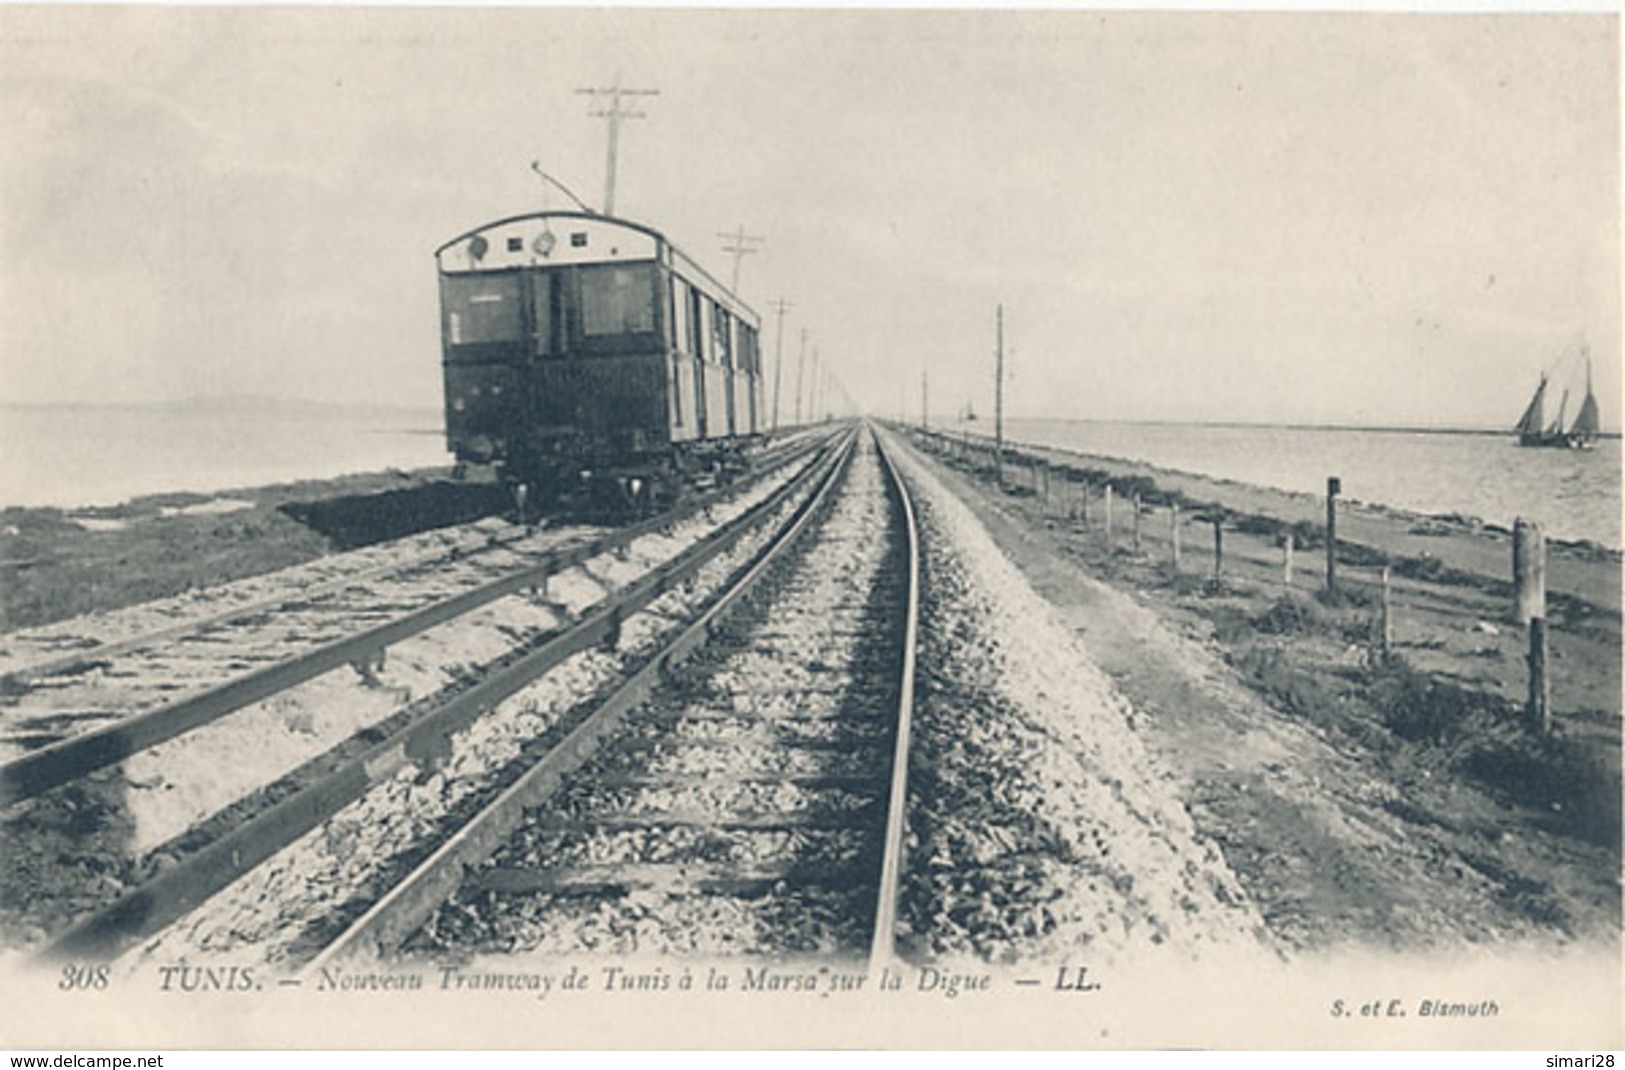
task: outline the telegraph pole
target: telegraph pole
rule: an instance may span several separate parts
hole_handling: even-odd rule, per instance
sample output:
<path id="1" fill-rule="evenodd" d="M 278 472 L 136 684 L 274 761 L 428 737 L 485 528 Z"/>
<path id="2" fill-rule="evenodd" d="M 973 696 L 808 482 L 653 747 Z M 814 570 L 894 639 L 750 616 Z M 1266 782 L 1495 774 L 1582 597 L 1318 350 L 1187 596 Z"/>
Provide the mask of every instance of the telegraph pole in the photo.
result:
<path id="1" fill-rule="evenodd" d="M 785 313 L 794 306 L 780 297 L 769 306 L 777 313 L 777 323 L 775 353 L 775 372 L 771 420 L 771 430 L 776 432 L 779 425 L 779 403 L 782 374 L 782 345 Z"/>
<path id="2" fill-rule="evenodd" d="M 799 348 L 795 395 L 795 424 L 799 426 L 802 422 L 802 386 L 804 374 L 806 353 L 807 330 L 804 326 L 800 332 L 800 344 Z"/>
<path id="3" fill-rule="evenodd" d="M 922 383 L 921 387 L 922 399 L 922 429 L 929 430 L 928 384 L 928 367 L 922 370 Z"/>
<path id="4" fill-rule="evenodd" d="M 819 349 L 815 344 L 812 355 L 812 370 L 809 378 L 808 423 L 817 423 L 817 407 L 819 391 Z"/>
<path id="5" fill-rule="evenodd" d="M 615 84 L 608 88 L 578 88 L 574 91 L 579 95 L 585 95 L 607 99 L 608 104 L 589 112 L 590 117 L 606 118 L 608 128 L 607 147 L 606 180 L 603 212 L 604 216 L 613 216 L 617 168 L 618 137 L 620 122 L 625 119 L 646 118 L 645 112 L 626 110 L 623 106 L 623 98 L 637 96 L 651 96 L 660 94 L 658 89 L 630 89 L 622 88 L 618 74 Z"/>
<path id="6" fill-rule="evenodd" d="M 766 239 L 760 236 L 746 234 L 742 223 L 734 233 L 718 233 L 718 237 L 729 243 L 722 246 L 723 251 L 732 254 L 733 260 L 731 291 L 737 296 L 739 291 L 739 279 L 740 265 L 744 256 L 758 252 L 758 246 Z"/>
<path id="7" fill-rule="evenodd" d="M 1003 313 L 1002 304 L 998 304 L 996 316 L 996 395 L 995 418 L 995 468 L 998 485 L 1003 486 L 1003 383 L 1004 361 L 1003 336 Z"/>

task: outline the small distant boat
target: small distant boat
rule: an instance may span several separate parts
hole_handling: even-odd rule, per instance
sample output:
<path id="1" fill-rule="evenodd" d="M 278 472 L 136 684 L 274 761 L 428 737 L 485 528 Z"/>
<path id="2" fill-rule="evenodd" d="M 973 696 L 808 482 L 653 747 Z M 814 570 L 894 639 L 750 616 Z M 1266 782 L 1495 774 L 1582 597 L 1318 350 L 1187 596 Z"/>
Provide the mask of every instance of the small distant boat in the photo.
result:
<path id="1" fill-rule="evenodd" d="M 1599 425 L 1598 407 L 1592 388 L 1591 361 L 1588 348 L 1585 352 L 1586 360 L 1586 396 L 1572 424 L 1565 428 L 1564 424 L 1569 392 L 1564 390 L 1556 419 L 1549 426 L 1544 419 L 1544 399 L 1550 377 L 1543 372 L 1537 389 L 1514 429 L 1518 436 L 1518 446 L 1577 449 L 1591 449 L 1596 439 Z"/>

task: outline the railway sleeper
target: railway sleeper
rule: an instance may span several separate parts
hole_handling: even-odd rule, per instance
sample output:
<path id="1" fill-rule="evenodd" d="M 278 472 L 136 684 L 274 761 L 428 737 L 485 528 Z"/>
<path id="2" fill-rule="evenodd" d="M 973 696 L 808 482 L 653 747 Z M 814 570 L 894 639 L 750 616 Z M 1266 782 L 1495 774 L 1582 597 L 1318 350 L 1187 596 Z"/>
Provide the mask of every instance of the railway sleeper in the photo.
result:
<path id="1" fill-rule="evenodd" d="M 799 863 L 761 864 L 745 869 L 690 862 L 559 867 L 546 869 L 497 867 L 481 871 L 470 878 L 469 891 L 501 894 L 579 896 L 623 895 L 638 891 L 659 891 L 674 895 L 761 896 L 787 887 L 816 886 L 840 888 L 861 885 L 868 879 L 868 863 L 836 868 Z"/>
<path id="2" fill-rule="evenodd" d="M 595 814 L 575 819 L 559 817 L 533 819 L 529 826 L 539 833 L 588 833 L 596 831 L 623 831 L 649 829 L 696 828 L 730 831 L 785 831 L 811 829 L 826 831 L 843 831 L 870 816 L 880 807 L 877 799 L 847 810 L 813 809 L 796 811 L 722 812 L 693 809 Z"/>

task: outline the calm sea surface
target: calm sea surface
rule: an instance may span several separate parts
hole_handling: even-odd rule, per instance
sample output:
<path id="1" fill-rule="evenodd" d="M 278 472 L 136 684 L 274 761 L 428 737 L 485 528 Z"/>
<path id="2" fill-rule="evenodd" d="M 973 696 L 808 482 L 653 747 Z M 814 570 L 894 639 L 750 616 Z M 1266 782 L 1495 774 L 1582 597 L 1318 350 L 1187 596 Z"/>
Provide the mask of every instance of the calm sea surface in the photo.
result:
<path id="1" fill-rule="evenodd" d="M 1432 515 L 1458 514 L 1509 527 L 1520 516 L 1540 522 L 1549 537 L 1590 540 L 1615 549 L 1621 546 L 1621 441 L 1601 440 L 1592 451 L 1516 448 L 1510 435 L 1316 429 L 1008 420 L 1008 438 L 1126 459 L 1286 490 L 1323 494 L 1327 476 L 1340 476 L 1345 498 Z M 980 434 L 992 434 L 991 421 L 978 421 L 967 426 Z"/>
<path id="2" fill-rule="evenodd" d="M 1011 438 L 1295 491 L 1322 494 L 1327 475 L 1341 476 L 1345 497 L 1427 514 L 1460 514 L 1507 526 L 1518 515 L 1539 520 L 1550 537 L 1591 540 L 1616 549 L 1621 546 L 1621 442 L 1607 439 L 1588 452 L 1516 448 L 1508 435 L 1010 420 L 1007 432 Z M 140 495 L 172 491 L 214 492 L 227 489 L 390 468 L 415 468 L 448 464 L 437 411 L 255 410 L 0 406 L 0 505 L 109 505 Z M 977 421 L 970 429 L 990 435 L 991 421 Z"/>
<path id="3" fill-rule="evenodd" d="M 414 468 L 447 464 L 438 412 L 312 410 L 196 410 L 138 407 L 89 407 L 62 405 L 31 407 L 0 406 L 0 506 L 54 506 L 112 505 L 139 495 L 175 491 L 215 492 L 221 490 L 391 468 Z"/>

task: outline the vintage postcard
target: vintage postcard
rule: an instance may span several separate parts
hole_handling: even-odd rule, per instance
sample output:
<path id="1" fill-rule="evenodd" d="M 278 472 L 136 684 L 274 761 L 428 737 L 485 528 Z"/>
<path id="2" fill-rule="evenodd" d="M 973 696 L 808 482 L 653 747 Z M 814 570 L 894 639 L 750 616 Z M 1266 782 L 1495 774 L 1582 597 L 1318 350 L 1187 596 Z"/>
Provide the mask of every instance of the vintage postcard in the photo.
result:
<path id="1" fill-rule="evenodd" d="M 0 1045 L 10 1050 L 641 1048 L 1539 1049 L 1565 1055 L 1621 1047 L 1620 39 L 1617 14 L 922 9 L 2 6 L 0 13 L 0 696 Z"/>

